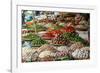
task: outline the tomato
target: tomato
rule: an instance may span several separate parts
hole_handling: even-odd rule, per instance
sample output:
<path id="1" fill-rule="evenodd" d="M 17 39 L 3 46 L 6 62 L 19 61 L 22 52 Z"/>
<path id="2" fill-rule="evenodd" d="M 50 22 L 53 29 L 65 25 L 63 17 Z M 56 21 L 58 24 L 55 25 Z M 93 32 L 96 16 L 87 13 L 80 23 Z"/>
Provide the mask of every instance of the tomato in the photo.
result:
<path id="1" fill-rule="evenodd" d="M 59 29 L 63 32 L 75 32 L 75 31 L 74 27 L 70 26 L 68 26 L 64 28 Z"/>

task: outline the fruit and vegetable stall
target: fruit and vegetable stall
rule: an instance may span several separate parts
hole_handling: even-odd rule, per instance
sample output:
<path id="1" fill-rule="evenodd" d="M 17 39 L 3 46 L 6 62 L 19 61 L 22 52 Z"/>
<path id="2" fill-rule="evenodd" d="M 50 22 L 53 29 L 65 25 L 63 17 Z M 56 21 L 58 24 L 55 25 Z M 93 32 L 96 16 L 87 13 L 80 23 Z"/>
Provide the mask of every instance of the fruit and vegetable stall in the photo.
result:
<path id="1" fill-rule="evenodd" d="M 26 10 L 22 10 L 22 33 L 21 37 L 22 41 L 22 62 L 33 62 L 50 61 L 62 61 L 79 60 L 86 60 L 90 59 L 90 25 L 90 17 L 89 13 L 80 13 L 64 12 L 60 12 L 46 11 L 42 11 Z"/>

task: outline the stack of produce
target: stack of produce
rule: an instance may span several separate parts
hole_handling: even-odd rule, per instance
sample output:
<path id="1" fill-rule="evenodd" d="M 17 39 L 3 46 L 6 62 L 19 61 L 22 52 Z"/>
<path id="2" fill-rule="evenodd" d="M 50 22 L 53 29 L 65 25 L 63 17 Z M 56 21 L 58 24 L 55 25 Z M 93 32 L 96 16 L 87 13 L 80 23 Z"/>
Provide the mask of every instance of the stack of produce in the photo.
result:
<path id="1" fill-rule="evenodd" d="M 59 26 L 55 26 L 55 28 L 49 31 L 42 36 L 44 39 L 52 39 L 57 36 L 66 32 L 71 33 L 76 33 L 74 28 L 70 26 L 66 27 L 61 27 L 58 25 Z"/>
<path id="2" fill-rule="evenodd" d="M 66 46 L 62 46 L 55 48 L 59 51 L 68 51 L 68 48 L 70 47 Z"/>
<path id="3" fill-rule="evenodd" d="M 45 40 L 50 40 L 57 36 L 58 35 L 62 33 L 60 30 L 51 30 L 53 31 L 49 31 L 42 36 L 42 38 L 47 39 Z"/>
<path id="4" fill-rule="evenodd" d="M 30 33 L 27 35 L 22 37 L 23 40 L 32 40 L 34 36 L 32 33 Z"/>
<path id="5" fill-rule="evenodd" d="M 89 59 L 90 52 L 90 48 L 88 47 L 87 47 L 80 42 L 77 42 L 73 44 L 68 48 L 68 55 L 76 60 L 87 59 Z"/>
<path id="6" fill-rule="evenodd" d="M 25 36 L 29 35 L 30 33 L 34 33 L 33 29 L 22 29 L 22 37 Z"/>
<path id="7" fill-rule="evenodd" d="M 55 60 L 59 61 L 62 60 L 70 60 L 71 59 L 68 55 L 68 51 L 59 51 L 55 53 Z"/>
<path id="8" fill-rule="evenodd" d="M 24 15 L 22 23 L 23 23 L 22 28 L 22 62 L 27 62 L 44 61 L 54 61 L 71 60 L 78 60 L 89 59 L 90 57 L 90 43 L 86 40 L 85 39 L 89 34 L 88 32 L 90 23 L 89 22 L 89 14 L 78 13 L 60 12 L 41 11 L 40 11 L 30 11 L 31 13 L 30 15 L 26 14 Z M 83 33 L 86 32 L 88 33 Z"/>
<path id="9" fill-rule="evenodd" d="M 31 59 L 32 62 L 38 61 L 38 58 L 39 54 L 36 50 L 33 54 L 32 52 Z"/>
<path id="10" fill-rule="evenodd" d="M 68 47 L 66 46 L 61 46 L 57 48 L 58 52 L 56 52 L 56 56 L 59 57 L 67 56 L 68 54 Z"/>
<path id="11" fill-rule="evenodd" d="M 42 38 L 35 34 L 30 34 L 28 35 L 23 37 L 23 40 L 31 40 L 31 44 L 34 46 L 40 46 L 44 44 L 48 43 L 48 42 L 42 39 Z"/>
<path id="12" fill-rule="evenodd" d="M 88 47 L 82 47 L 84 48 L 77 49 L 72 53 L 72 57 L 75 59 L 79 59 L 77 60 L 84 59 L 89 59 L 90 57 L 90 48 Z"/>
<path id="13" fill-rule="evenodd" d="M 31 62 L 31 60 L 32 54 L 36 52 L 36 49 L 24 48 L 22 48 L 22 62 Z M 38 57 L 38 56 L 39 55 L 35 56 Z M 35 58 L 35 57 L 34 56 L 34 58 Z"/>
<path id="14" fill-rule="evenodd" d="M 65 32 L 63 33 L 56 36 L 56 37 L 52 39 L 52 43 L 54 44 L 58 44 L 61 45 L 59 44 L 66 45 L 70 45 L 72 42 L 71 41 L 77 42 L 80 41 L 84 40 L 77 35 L 79 34 L 72 32 L 74 33 L 70 32 Z"/>
<path id="15" fill-rule="evenodd" d="M 53 61 L 55 56 L 55 52 L 57 52 L 57 51 L 54 46 L 47 44 L 46 44 L 42 45 L 42 46 L 38 48 L 39 57 L 39 61 Z"/>
<path id="16" fill-rule="evenodd" d="M 47 50 L 54 52 L 56 52 L 57 51 L 55 47 L 53 45 L 47 44 L 45 44 L 43 45 L 37 49 L 39 53 L 46 50 L 49 51 Z"/>
<path id="17" fill-rule="evenodd" d="M 56 54 L 51 51 L 44 51 L 40 53 L 39 56 L 39 61 L 53 61 L 55 56 L 54 54 Z"/>
<path id="18" fill-rule="evenodd" d="M 40 37 L 36 35 L 34 35 L 32 39 L 32 45 L 35 46 L 40 46 L 44 44 L 48 43 L 48 42 L 44 40 Z"/>
<path id="19" fill-rule="evenodd" d="M 73 42 L 80 42 L 87 46 L 89 46 L 89 42 L 80 37 L 78 34 L 74 33 L 63 33 L 62 35 L 64 39 L 66 39 Z"/>
<path id="20" fill-rule="evenodd" d="M 52 43 L 55 45 L 68 45 L 69 44 L 69 40 L 65 39 L 61 34 L 59 35 L 53 39 L 52 38 Z"/>
<path id="21" fill-rule="evenodd" d="M 77 49 L 84 47 L 84 46 L 81 42 L 77 42 L 73 44 L 69 47 L 69 50 L 74 51 Z"/>
<path id="22" fill-rule="evenodd" d="M 69 55 L 72 56 L 72 53 L 77 49 L 79 49 L 85 46 L 80 42 L 77 42 L 73 44 L 68 48 L 69 52 Z"/>
<path id="23" fill-rule="evenodd" d="M 44 34 L 43 33 L 42 38 L 46 40 L 50 40 L 56 36 L 54 35 L 50 32 L 48 32 Z"/>
<path id="24" fill-rule="evenodd" d="M 75 21 L 76 27 L 75 25 L 76 30 L 83 31 L 87 31 L 89 27 L 89 20 L 88 22 L 89 15 L 88 14 L 84 16 L 85 15 L 78 14 L 77 13 L 75 17 Z"/>
<path id="25" fill-rule="evenodd" d="M 62 28 L 61 27 L 60 31 L 65 32 L 74 33 L 75 31 L 75 29 L 73 27 L 69 26 L 66 27 Z"/>

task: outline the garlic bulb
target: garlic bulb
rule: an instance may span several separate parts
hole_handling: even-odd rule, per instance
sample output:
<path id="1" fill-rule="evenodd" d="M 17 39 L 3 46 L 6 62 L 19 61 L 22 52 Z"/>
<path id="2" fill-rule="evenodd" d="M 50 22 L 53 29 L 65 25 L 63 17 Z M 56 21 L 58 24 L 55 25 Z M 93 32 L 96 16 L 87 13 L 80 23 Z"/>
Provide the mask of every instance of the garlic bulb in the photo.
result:
<path id="1" fill-rule="evenodd" d="M 35 52 L 31 55 L 31 60 L 32 62 L 37 61 L 38 61 L 38 57 L 39 55 L 37 51 Z"/>
<path id="2" fill-rule="evenodd" d="M 37 51 L 40 53 L 40 52 L 45 51 L 53 51 L 53 52 L 57 51 L 54 46 L 47 44 L 42 45 L 41 47 L 39 47 Z"/>
<path id="3" fill-rule="evenodd" d="M 44 51 L 40 53 L 39 56 L 38 60 L 41 61 L 53 61 L 55 56 L 55 55 L 56 54 L 51 51 Z"/>
<path id="4" fill-rule="evenodd" d="M 68 55 L 68 51 L 60 51 L 55 53 L 56 57 L 63 57 Z"/>
<path id="5" fill-rule="evenodd" d="M 90 55 L 90 48 L 88 47 L 82 47 L 84 48 L 76 49 L 72 54 L 73 58 L 78 59 L 88 59 Z"/>
<path id="6" fill-rule="evenodd" d="M 39 54 L 39 58 L 43 58 L 47 56 L 54 56 L 54 53 L 50 51 L 44 51 Z"/>
<path id="7" fill-rule="evenodd" d="M 79 49 L 85 46 L 80 42 L 76 42 L 76 43 L 71 45 L 69 49 L 71 51 L 76 51 L 74 50 Z"/>
<path id="8" fill-rule="evenodd" d="M 31 58 L 32 54 L 37 50 L 26 48 L 22 48 L 22 60 L 23 62 L 27 62 L 31 61 Z"/>
<path id="9" fill-rule="evenodd" d="M 61 46 L 56 49 L 59 51 L 68 51 L 68 47 L 66 46 Z"/>

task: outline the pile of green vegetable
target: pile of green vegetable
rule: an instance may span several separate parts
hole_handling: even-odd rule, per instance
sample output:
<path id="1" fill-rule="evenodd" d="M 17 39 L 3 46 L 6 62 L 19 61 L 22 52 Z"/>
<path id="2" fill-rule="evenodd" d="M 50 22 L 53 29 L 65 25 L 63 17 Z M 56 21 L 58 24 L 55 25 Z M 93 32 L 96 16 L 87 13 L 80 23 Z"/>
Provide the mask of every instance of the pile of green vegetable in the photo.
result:
<path id="1" fill-rule="evenodd" d="M 64 37 L 62 38 L 65 39 L 66 41 L 66 39 L 71 41 L 80 42 L 87 46 L 89 46 L 89 43 L 78 35 L 74 33 L 70 33 L 64 32 L 66 33 L 60 34 Z"/>
<path id="2" fill-rule="evenodd" d="M 24 40 L 34 40 L 32 39 L 36 36 L 31 33 L 26 36 L 24 36 L 23 35 L 22 40 L 26 41 Z"/>
<path id="3" fill-rule="evenodd" d="M 42 38 L 35 34 L 31 34 L 30 32 L 30 34 L 24 37 L 24 39 L 30 39 L 33 46 L 40 46 L 44 44 L 47 44 L 48 42 L 42 39 Z"/>
<path id="4" fill-rule="evenodd" d="M 32 45 L 35 46 L 42 46 L 43 44 L 47 44 L 48 42 L 39 37 L 40 38 L 37 37 L 32 40 Z"/>

